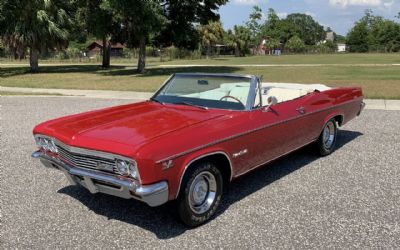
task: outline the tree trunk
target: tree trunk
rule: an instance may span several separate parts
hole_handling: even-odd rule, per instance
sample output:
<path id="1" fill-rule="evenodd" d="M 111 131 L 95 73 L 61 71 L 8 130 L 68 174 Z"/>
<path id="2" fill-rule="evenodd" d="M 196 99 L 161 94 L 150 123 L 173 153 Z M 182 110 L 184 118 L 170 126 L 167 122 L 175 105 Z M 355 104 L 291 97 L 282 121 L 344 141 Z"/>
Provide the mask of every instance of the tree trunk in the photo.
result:
<path id="1" fill-rule="evenodd" d="M 235 57 L 239 57 L 240 55 L 240 50 L 238 45 L 236 45 L 235 48 Z"/>
<path id="2" fill-rule="evenodd" d="M 207 59 L 209 59 L 211 52 L 211 45 L 207 45 L 206 58 Z"/>
<path id="3" fill-rule="evenodd" d="M 105 68 L 109 68 L 110 66 L 110 58 L 111 48 L 111 44 L 107 39 L 105 35 L 103 38 L 102 61 L 102 67 Z"/>
<path id="4" fill-rule="evenodd" d="M 139 73 L 143 73 L 145 69 L 146 51 L 146 41 L 145 37 L 141 37 L 139 43 L 139 55 L 137 68 L 137 72 Z"/>
<path id="5" fill-rule="evenodd" d="M 17 49 L 15 48 L 11 48 L 11 54 L 13 55 L 14 59 L 15 60 L 19 59 L 18 56 Z"/>
<path id="6" fill-rule="evenodd" d="M 39 52 L 36 48 L 31 47 L 30 50 L 30 64 L 31 72 L 35 73 L 38 72 L 38 68 Z"/>

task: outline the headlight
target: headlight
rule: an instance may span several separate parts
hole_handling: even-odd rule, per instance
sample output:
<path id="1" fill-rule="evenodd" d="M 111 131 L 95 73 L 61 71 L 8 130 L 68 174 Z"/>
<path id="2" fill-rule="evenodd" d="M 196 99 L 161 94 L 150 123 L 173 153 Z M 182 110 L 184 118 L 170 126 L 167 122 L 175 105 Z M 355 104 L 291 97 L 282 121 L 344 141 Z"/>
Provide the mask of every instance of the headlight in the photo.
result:
<path id="1" fill-rule="evenodd" d="M 54 142 L 53 140 L 49 140 L 48 143 L 48 147 L 50 151 L 54 153 L 58 153 L 58 151 L 57 147 Z"/>
<path id="2" fill-rule="evenodd" d="M 38 136 L 39 137 L 35 137 L 35 140 L 38 147 L 41 148 L 46 151 L 50 151 L 54 153 L 58 153 L 58 151 L 57 147 L 52 139 Z"/>
<path id="3" fill-rule="evenodd" d="M 130 161 L 117 159 L 116 162 L 117 169 L 120 174 L 125 176 L 129 176 L 135 179 L 139 179 L 139 176 L 137 168 L 136 163 L 135 161 Z"/>

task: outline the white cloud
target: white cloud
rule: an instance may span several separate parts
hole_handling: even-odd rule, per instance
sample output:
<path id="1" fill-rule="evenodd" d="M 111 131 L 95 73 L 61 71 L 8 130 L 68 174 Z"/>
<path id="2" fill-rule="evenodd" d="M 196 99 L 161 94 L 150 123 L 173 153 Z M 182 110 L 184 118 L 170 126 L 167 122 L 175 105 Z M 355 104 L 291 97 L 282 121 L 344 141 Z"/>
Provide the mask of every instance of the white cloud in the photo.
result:
<path id="1" fill-rule="evenodd" d="M 379 6 L 383 4 L 383 1 L 381 0 L 329 0 L 329 4 L 332 6 L 338 6 L 344 8 L 348 7 L 349 6 L 372 6 L 374 7 Z"/>
<path id="2" fill-rule="evenodd" d="M 268 1 L 254 0 L 236 0 L 232 1 L 236 4 L 241 5 L 256 5 L 262 2 L 266 2 Z"/>
<path id="3" fill-rule="evenodd" d="M 306 11 L 305 14 L 310 16 L 314 18 L 316 17 L 316 14 L 314 12 Z"/>
<path id="4" fill-rule="evenodd" d="M 391 8 L 393 6 L 394 2 L 394 0 L 389 1 L 385 2 L 384 1 L 383 6 L 386 8 Z"/>
<path id="5" fill-rule="evenodd" d="M 277 13 L 276 13 L 279 18 L 282 19 L 286 18 L 289 14 L 288 12 L 279 12 Z M 313 12 L 307 11 L 303 13 L 307 15 L 308 15 L 314 18 L 316 17 L 316 14 Z"/>
<path id="6" fill-rule="evenodd" d="M 286 12 L 278 12 L 280 13 L 276 13 L 279 18 L 282 19 L 286 18 L 288 15 L 288 13 Z"/>

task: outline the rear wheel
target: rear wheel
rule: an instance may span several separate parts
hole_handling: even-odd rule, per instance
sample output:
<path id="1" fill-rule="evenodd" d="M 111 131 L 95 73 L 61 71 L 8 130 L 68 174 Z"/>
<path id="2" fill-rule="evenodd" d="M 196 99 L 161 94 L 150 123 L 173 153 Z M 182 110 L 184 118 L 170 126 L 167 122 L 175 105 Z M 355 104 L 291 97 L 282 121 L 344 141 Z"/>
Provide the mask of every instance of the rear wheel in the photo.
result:
<path id="1" fill-rule="evenodd" d="M 209 162 L 202 162 L 190 168 L 186 174 L 182 183 L 181 190 L 177 200 L 178 214 L 183 223 L 190 226 L 197 226 L 202 224 L 209 220 L 215 213 L 221 199 L 223 187 L 223 179 L 220 170 L 213 164 Z"/>
<path id="2" fill-rule="evenodd" d="M 321 134 L 316 142 L 317 149 L 320 155 L 325 156 L 331 154 L 334 150 L 336 142 L 337 132 L 337 125 L 335 120 L 331 118 L 325 125 Z"/>

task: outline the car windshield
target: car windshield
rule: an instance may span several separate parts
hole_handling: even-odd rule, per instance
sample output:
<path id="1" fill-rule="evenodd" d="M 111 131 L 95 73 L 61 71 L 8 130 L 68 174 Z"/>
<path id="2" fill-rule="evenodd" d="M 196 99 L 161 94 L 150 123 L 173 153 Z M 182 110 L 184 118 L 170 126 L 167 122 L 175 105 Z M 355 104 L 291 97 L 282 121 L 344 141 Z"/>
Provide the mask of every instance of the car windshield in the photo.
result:
<path id="1" fill-rule="evenodd" d="M 222 75 L 193 75 L 177 74 L 172 77 L 157 93 L 152 99 L 154 101 L 165 103 L 196 106 L 200 108 L 215 108 L 233 110 L 245 110 L 247 105 L 251 84 L 251 78 L 249 77 Z"/>

